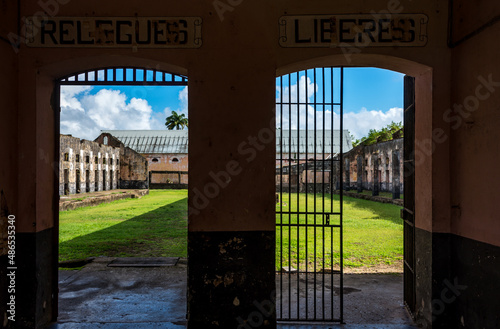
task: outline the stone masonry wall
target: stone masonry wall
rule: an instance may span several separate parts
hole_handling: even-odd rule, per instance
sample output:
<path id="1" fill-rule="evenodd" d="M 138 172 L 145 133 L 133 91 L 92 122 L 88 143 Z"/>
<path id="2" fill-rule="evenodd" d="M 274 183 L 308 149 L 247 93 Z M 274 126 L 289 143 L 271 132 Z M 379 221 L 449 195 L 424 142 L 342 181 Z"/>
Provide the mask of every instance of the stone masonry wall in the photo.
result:
<path id="1" fill-rule="evenodd" d="M 342 175 L 345 190 L 373 190 L 375 184 L 378 191 L 393 192 L 393 182 L 396 181 L 399 186 L 399 192 L 403 194 L 403 138 L 365 146 L 359 145 L 348 152 L 344 154 L 344 167 Z M 276 169 L 276 191 L 291 192 L 301 191 L 316 192 L 335 190 L 340 188 L 339 172 L 340 166 L 339 162 L 330 160 L 312 162 L 311 161 L 284 166 L 282 170 Z"/>
<path id="2" fill-rule="evenodd" d="M 188 154 L 176 153 L 171 153 L 169 154 L 142 154 L 147 159 L 149 166 L 149 170 L 152 172 L 160 171 L 183 172 L 188 172 Z M 188 175 L 184 174 L 180 175 L 181 179 L 178 179 L 178 174 L 156 174 L 151 177 L 151 183 L 160 184 L 166 184 L 168 180 L 175 182 L 178 184 L 188 184 Z"/>
<path id="3" fill-rule="evenodd" d="M 143 156 L 132 149 L 125 146 L 120 140 L 108 133 L 103 133 L 94 140 L 96 142 L 114 147 L 119 148 L 120 152 L 120 183 L 119 188 L 124 189 L 149 189 L 149 170 L 148 161 Z"/>
<path id="4" fill-rule="evenodd" d="M 148 161 L 141 155 L 132 149 L 128 147 L 123 146 L 123 143 L 120 148 L 121 154 L 122 163 L 121 168 L 121 188 L 128 189 L 145 189 L 149 188 L 149 170 Z"/>
<path id="5" fill-rule="evenodd" d="M 120 149 L 100 144 L 95 142 L 84 140 L 68 135 L 60 135 L 60 165 L 59 194 L 62 195 L 83 193 L 114 189 L 119 188 L 120 166 Z"/>
<path id="6" fill-rule="evenodd" d="M 398 138 L 390 141 L 377 143 L 367 146 L 359 145 L 344 155 L 344 160 L 349 168 L 349 177 L 344 172 L 344 181 L 348 189 L 357 189 L 360 180 L 364 190 L 373 190 L 373 182 L 378 180 L 380 191 L 388 192 L 392 192 L 393 184 L 393 153 L 397 152 L 399 163 L 400 178 L 403 178 L 403 138 Z M 403 185 L 401 182 L 400 187 L 400 192 L 403 193 Z M 375 172 L 379 177 L 374 177 Z"/>

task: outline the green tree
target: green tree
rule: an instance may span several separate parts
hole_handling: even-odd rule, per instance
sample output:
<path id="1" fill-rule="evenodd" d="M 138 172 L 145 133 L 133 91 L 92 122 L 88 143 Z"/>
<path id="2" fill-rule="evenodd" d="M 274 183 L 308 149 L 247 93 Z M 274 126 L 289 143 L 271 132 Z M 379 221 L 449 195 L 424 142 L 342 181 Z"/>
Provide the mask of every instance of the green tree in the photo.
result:
<path id="1" fill-rule="evenodd" d="M 171 130 L 175 129 L 177 130 L 181 130 L 185 128 L 183 127 L 188 127 L 188 119 L 189 118 L 185 117 L 185 114 L 181 114 L 179 115 L 176 111 L 172 111 L 172 115 L 166 118 L 166 122 L 165 124 L 167 128 L 167 129 Z"/>
<path id="2" fill-rule="evenodd" d="M 390 124 L 380 130 L 370 129 L 368 135 L 360 139 L 356 139 L 353 143 L 353 147 L 357 146 L 362 143 L 365 145 L 369 145 L 374 144 L 379 142 L 388 141 L 393 139 L 393 135 L 397 133 L 398 137 L 403 137 L 403 126 L 402 122 L 394 123 L 396 122 L 391 122 Z"/>

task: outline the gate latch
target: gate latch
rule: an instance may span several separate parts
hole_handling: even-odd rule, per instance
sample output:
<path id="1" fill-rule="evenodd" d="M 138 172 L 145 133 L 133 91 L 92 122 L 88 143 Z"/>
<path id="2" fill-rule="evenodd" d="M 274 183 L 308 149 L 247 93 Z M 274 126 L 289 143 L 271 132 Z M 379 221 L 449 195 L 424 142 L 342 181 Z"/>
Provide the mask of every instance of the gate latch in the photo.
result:
<path id="1" fill-rule="evenodd" d="M 330 225 L 330 214 L 326 214 L 326 225 Z"/>

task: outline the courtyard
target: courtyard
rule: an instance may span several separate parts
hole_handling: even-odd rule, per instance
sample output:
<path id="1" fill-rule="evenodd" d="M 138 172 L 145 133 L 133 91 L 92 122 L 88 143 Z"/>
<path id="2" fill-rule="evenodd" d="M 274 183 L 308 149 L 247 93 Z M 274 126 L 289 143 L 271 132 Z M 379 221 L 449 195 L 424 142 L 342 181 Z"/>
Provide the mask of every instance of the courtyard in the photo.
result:
<path id="1" fill-rule="evenodd" d="M 61 268 L 59 276 L 60 303 L 58 328 L 114 327 L 131 328 L 137 325 L 162 328 L 182 328 L 186 326 L 185 314 L 187 279 L 187 190 L 151 190 L 149 194 L 140 197 L 115 201 L 95 206 L 60 212 L 60 254 Z M 345 277 L 343 286 L 345 322 L 354 328 L 362 328 L 367 325 L 397 328 L 412 324 L 403 304 L 402 246 L 402 221 L 398 218 L 399 206 L 346 197 L 344 201 L 344 266 Z M 339 251 L 325 246 L 334 246 L 333 238 L 314 225 L 315 214 L 301 219 L 300 215 L 290 216 L 284 220 L 282 213 L 277 213 L 276 223 L 301 221 L 310 225 L 299 228 L 287 227 L 277 228 L 276 246 L 276 284 L 280 291 L 272 305 L 281 316 L 315 318 L 324 308 L 339 313 L 339 304 L 328 304 L 328 298 L 320 299 L 321 294 L 339 297 L 341 286 L 335 273 L 339 271 L 339 262 L 325 261 L 339 259 Z M 277 210 L 290 209 L 295 211 L 316 206 L 335 211 L 339 203 L 339 195 L 291 193 L 284 194 L 276 206 Z M 318 246 L 317 251 L 304 249 L 297 255 L 297 244 L 306 244 L 305 235 L 309 244 Z M 317 311 L 307 307 L 306 303 L 318 305 Z M 289 302 L 300 307 L 286 309 Z M 163 309 L 168 311 L 159 313 L 154 309 Z M 302 328 L 295 325 L 288 324 L 290 328 Z M 100 309 L 110 310 L 102 315 Z M 280 328 L 289 328 L 284 323 Z"/>
<path id="2" fill-rule="evenodd" d="M 91 257 L 187 257 L 187 190 L 151 190 L 149 194 L 139 198 L 120 200 L 92 207 L 60 212 L 59 261 L 79 260 Z M 400 207 L 366 200 L 344 197 L 344 271 L 348 273 L 368 272 L 372 273 L 387 272 L 398 273 L 402 272 L 403 239 L 403 228 L 402 221 L 399 217 Z M 316 272 L 337 268 L 339 264 L 339 250 L 330 247 L 338 244 L 330 240 L 338 238 L 328 235 L 320 228 L 309 227 L 300 229 L 284 227 L 276 232 L 277 247 L 276 264 L 280 264 L 280 259 L 284 259 L 283 265 L 295 268 L 305 267 L 306 259 L 310 270 L 314 270 L 316 263 Z M 314 203 L 323 208 L 323 200 L 325 209 L 335 209 L 338 205 L 339 195 L 333 195 L 333 203 L 329 194 L 323 198 L 321 194 L 283 194 L 283 199 L 276 205 L 277 209 L 301 209 L 306 207 L 306 197 L 309 208 L 314 208 Z M 292 239 L 299 234 L 301 243 L 305 243 L 305 235 L 310 246 L 317 239 L 318 247 L 315 254 L 313 247 L 307 250 L 299 245 L 300 256 L 296 259 L 297 239 Z M 288 218 L 276 214 L 276 223 L 297 222 L 297 215 L 292 215 Z M 319 219 L 313 215 L 308 215 L 307 221 L 301 217 L 300 221 L 312 224 Z M 289 258 L 288 249 L 295 255 L 290 262 L 285 261 Z M 324 258 L 326 263 L 318 262 Z M 332 224 L 337 220 L 332 218 Z"/>

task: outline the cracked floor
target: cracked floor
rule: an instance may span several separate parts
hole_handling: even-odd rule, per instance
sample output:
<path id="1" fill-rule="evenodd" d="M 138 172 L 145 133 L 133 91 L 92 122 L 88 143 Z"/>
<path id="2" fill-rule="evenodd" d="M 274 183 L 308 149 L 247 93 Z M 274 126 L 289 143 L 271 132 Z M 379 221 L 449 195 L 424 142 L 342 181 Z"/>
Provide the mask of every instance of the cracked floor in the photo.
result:
<path id="1" fill-rule="evenodd" d="M 107 267 L 113 258 L 101 258 L 96 259 L 79 271 L 60 271 L 59 284 L 59 322 L 50 329 L 74 329 L 101 328 L 105 329 L 148 328 L 171 329 L 186 328 L 186 310 L 187 270 L 185 260 L 181 260 L 176 266 L 164 267 Z M 281 323 L 278 327 L 282 329 L 329 328 L 364 329 L 391 328 L 415 328 L 402 305 L 403 279 L 401 274 L 345 274 L 344 279 L 344 315 L 345 325 Z M 309 301 L 313 294 L 311 290 L 314 285 L 311 278 L 305 279 L 301 275 L 299 289 L 304 296 L 305 282 L 309 282 Z M 277 299 L 278 313 L 281 305 L 288 305 L 287 292 Z M 288 278 L 293 288 L 296 283 L 297 277 L 284 275 L 284 285 L 288 286 Z M 338 297 L 339 287 L 334 283 L 334 296 Z M 277 285 L 281 283 L 277 274 Z M 302 307 L 298 312 L 305 312 Z M 330 291 L 327 285 L 326 294 Z"/>

